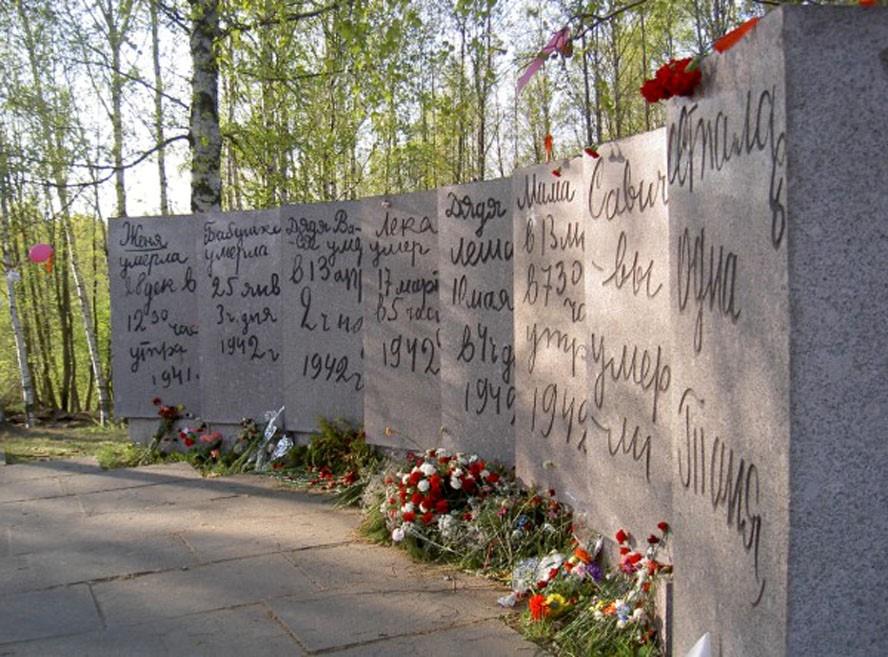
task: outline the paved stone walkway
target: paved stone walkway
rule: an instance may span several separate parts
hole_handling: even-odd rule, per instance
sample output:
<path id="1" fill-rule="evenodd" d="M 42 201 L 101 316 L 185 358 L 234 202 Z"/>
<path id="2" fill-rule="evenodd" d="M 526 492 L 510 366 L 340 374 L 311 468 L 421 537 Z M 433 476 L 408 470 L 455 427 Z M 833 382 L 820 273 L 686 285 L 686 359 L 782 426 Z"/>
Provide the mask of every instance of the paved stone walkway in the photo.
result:
<path id="1" fill-rule="evenodd" d="M 538 649 L 503 624 L 495 600 L 503 591 L 483 580 L 413 562 L 400 551 L 361 543 L 355 536 L 358 512 L 334 509 L 324 497 L 275 488 L 273 480 L 252 475 L 204 480 L 185 463 L 104 472 L 92 462 L 83 460 L 0 466 L 0 657 L 226 657 L 267 657 L 327 654 L 344 657 L 455 656 L 471 653 L 485 657 L 535 655 Z"/>

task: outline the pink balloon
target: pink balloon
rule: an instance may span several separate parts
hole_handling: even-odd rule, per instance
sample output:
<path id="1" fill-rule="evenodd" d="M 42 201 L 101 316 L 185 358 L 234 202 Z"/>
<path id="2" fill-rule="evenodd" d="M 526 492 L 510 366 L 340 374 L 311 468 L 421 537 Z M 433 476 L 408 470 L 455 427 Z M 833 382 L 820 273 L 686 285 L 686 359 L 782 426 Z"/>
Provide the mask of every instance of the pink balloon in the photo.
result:
<path id="1" fill-rule="evenodd" d="M 28 256 L 30 260 L 35 263 L 40 263 L 46 261 L 52 257 L 54 253 L 54 249 L 50 244 L 39 243 L 34 245 L 29 249 Z"/>

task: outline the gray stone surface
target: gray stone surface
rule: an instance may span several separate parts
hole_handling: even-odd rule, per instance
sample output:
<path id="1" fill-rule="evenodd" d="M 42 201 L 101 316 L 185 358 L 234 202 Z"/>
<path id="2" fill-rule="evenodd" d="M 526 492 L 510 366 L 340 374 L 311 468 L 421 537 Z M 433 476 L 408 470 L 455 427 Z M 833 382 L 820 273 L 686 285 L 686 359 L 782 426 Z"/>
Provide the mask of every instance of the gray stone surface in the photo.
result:
<path id="1" fill-rule="evenodd" d="M 363 322 L 361 269 L 363 264 L 359 202 L 337 202 L 286 206 L 281 208 L 282 244 L 282 306 L 284 402 L 287 406 L 286 423 L 289 430 L 314 431 L 319 417 L 344 419 L 354 424 L 362 424 L 363 400 L 362 326 Z"/>
<path id="2" fill-rule="evenodd" d="M 3 654 L 12 657 L 240 657 L 247 655 L 254 657 L 297 657 L 303 654 L 298 645 L 271 616 L 269 610 L 262 603 L 236 608 L 192 615 L 132 626 L 111 627 L 106 630 L 65 637 L 61 639 L 40 640 L 3 647 Z"/>
<path id="3" fill-rule="evenodd" d="M 508 655 L 538 657 L 548 654 L 536 646 L 525 641 L 514 631 L 504 627 L 500 620 L 487 620 L 457 627 L 443 632 L 425 633 L 361 645 L 334 653 L 342 657 L 413 657 L 417 655 L 442 656 L 458 654 L 468 645 L 473 655 Z"/>
<path id="4" fill-rule="evenodd" d="M 199 310 L 203 329 L 200 344 L 201 367 L 202 417 L 211 422 L 236 423 L 246 416 L 263 422 L 265 412 L 278 409 L 282 404 L 282 327 L 280 255 L 282 234 L 278 209 L 248 212 L 210 214 L 201 222 L 198 244 L 200 266 L 199 285 Z"/>
<path id="5" fill-rule="evenodd" d="M 490 592 L 468 596 L 463 592 L 443 591 L 419 592 L 392 591 L 367 594 L 346 593 L 311 599 L 290 597 L 273 600 L 269 602 L 276 615 L 290 630 L 309 652 L 326 651 L 350 647 L 375 641 L 408 635 L 433 632 L 445 628 L 493 618 L 504 613 L 496 605 L 496 593 Z"/>
<path id="6" fill-rule="evenodd" d="M 586 224 L 586 291 L 589 339 L 587 356 L 589 403 L 589 438 L 587 442 L 591 495 L 583 510 L 587 512 L 590 525 L 610 537 L 620 528 L 642 537 L 656 530 L 657 523 L 671 517 L 672 466 L 671 459 L 671 356 L 669 278 L 670 266 L 665 129 L 661 129 L 600 146 L 598 159 L 586 158 L 586 187 L 589 193 Z"/>
<path id="7" fill-rule="evenodd" d="M 516 171 L 513 176 L 514 274 L 516 378 L 517 391 L 515 436 L 517 474 L 527 483 L 554 489 L 560 498 L 579 507 L 588 499 L 588 399 L 585 355 L 587 342 L 585 280 L 586 189 L 583 180 L 583 159 L 576 159 L 542 165 Z M 560 166 L 560 178 L 552 173 Z"/>
<path id="8" fill-rule="evenodd" d="M 198 258 L 195 252 L 199 221 L 189 216 L 114 219 L 109 222 L 108 259 L 111 299 L 112 363 L 115 409 L 117 417 L 155 417 L 157 409 L 151 403 L 156 395 L 168 404 L 184 404 L 191 413 L 200 414 L 199 367 L 199 319 L 197 309 Z"/>
<path id="9" fill-rule="evenodd" d="M 888 137 L 883 119 L 888 88 L 888 8 L 786 7 L 770 14 L 733 50 L 705 62 L 703 94 L 669 107 L 670 208 L 675 352 L 673 381 L 675 567 L 679 576 L 674 585 L 675 654 L 683 654 L 704 631 L 711 631 L 723 655 L 871 655 L 884 653 L 888 609 L 883 592 L 888 580 L 881 555 L 888 530 L 885 433 L 888 410 L 885 277 Z"/>
<path id="10" fill-rule="evenodd" d="M 254 476 L 201 479 L 183 463 L 107 473 L 81 462 L 77 467 L 48 468 L 46 464 L 8 466 L 2 471 L 8 485 L 46 480 L 65 483 L 65 495 L 0 504 L 0 654 L 12 657 L 182 657 L 299 656 L 318 649 L 333 654 L 404 654 L 413 646 L 427 646 L 432 655 L 460 635 L 477 642 L 490 657 L 528 653 L 536 650 L 502 623 L 486 620 L 502 615 L 494 600 L 505 592 L 492 583 L 447 569 L 414 563 L 402 551 L 358 543 L 354 532 L 360 520 L 358 512 L 333 508 L 329 497 L 281 489 L 273 479 Z M 139 493 L 139 503 L 96 515 L 86 514 L 83 499 Z M 123 481 L 135 486 L 119 489 Z"/>
<path id="11" fill-rule="evenodd" d="M 362 201 L 362 232 L 365 248 L 363 279 L 365 325 L 363 335 L 365 372 L 364 419 L 368 443 L 419 450 L 435 446 L 440 442 L 440 361 L 437 193 L 432 191 L 386 197 L 378 197 Z"/>
<path id="12" fill-rule="evenodd" d="M 791 328 L 789 358 L 792 392 L 790 396 L 789 548 L 787 655 L 862 657 L 885 653 L 888 630 L 888 574 L 884 562 L 888 523 L 888 443 L 888 291 L 886 269 L 888 254 L 888 129 L 885 119 L 888 90 L 888 6 L 868 8 L 792 7 L 783 8 L 786 79 L 787 239 Z"/>
<path id="13" fill-rule="evenodd" d="M 511 178 L 494 181 L 447 187 L 438 190 L 439 249 L 441 322 L 441 386 L 442 446 L 455 450 L 474 453 L 510 465 L 514 464 L 514 422 L 515 382 L 514 377 L 512 271 L 513 247 L 511 209 Z"/>
<path id="14" fill-rule="evenodd" d="M 46 637 L 71 635 L 101 628 L 101 621 L 88 586 L 84 584 L 73 586 L 41 591 L 33 591 L 0 595 L 0 650 L 7 643 L 11 643 Z"/>

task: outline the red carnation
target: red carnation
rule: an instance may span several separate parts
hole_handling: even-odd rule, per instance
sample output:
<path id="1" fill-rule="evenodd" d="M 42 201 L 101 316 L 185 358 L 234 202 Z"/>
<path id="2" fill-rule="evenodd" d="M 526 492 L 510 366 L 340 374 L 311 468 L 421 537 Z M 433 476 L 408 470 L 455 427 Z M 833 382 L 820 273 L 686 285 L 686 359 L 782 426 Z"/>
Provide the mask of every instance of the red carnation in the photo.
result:
<path id="1" fill-rule="evenodd" d="M 556 177 L 561 177 L 562 174 L 561 167 L 552 170 L 552 174 Z"/>
<path id="2" fill-rule="evenodd" d="M 629 553 L 630 552 L 630 548 L 625 546 L 620 546 L 619 551 L 621 555 L 625 555 Z"/>
<path id="3" fill-rule="evenodd" d="M 660 521 L 657 526 L 660 531 L 664 534 L 668 532 L 670 528 L 668 523 L 664 521 Z"/>
<path id="4" fill-rule="evenodd" d="M 541 594 L 535 594 L 528 599 L 528 606 L 531 617 L 534 621 L 541 621 L 547 614 L 547 607 L 545 603 L 545 596 Z"/>
<path id="5" fill-rule="evenodd" d="M 636 552 L 625 557 L 626 561 L 631 564 L 636 564 L 643 558 L 641 554 Z"/>
<path id="6" fill-rule="evenodd" d="M 195 440 L 187 436 L 186 436 L 182 439 L 185 446 L 190 448 L 191 447 L 195 444 Z"/>
<path id="7" fill-rule="evenodd" d="M 421 519 L 424 524 L 427 525 L 431 524 L 433 521 L 433 513 L 430 511 L 422 515 Z"/>
<path id="8" fill-rule="evenodd" d="M 656 536 L 652 534 L 647 538 L 648 543 L 652 545 L 656 544 L 660 542 L 660 539 Z"/>
<path id="9" fill-rule="evenodd" d="M 651 104 L 655 103 L 667 97 L 665 88 L 655 79 L 645 81 L 640 89 L 641 93 L 647 102 Z"/>
<path id="10" fill-rule="evenodd" d="M 492 484 L 496 484 L 499 480 L 500 478 L 499 474 L 495 473 L 496 472 L 492 472 L 488 475 L 487 479 L 488 483 Z"/>
<path id="11" fill-rule="evenodd" d="M 648 103 L 652 103 L 675 96 L 690 96 L 702 78 L 702 73 L 690 57 L 678 60 L 671 60 L 657 70 L 654 79 L 645 81 L 640 91 Z"/>
<path id="12" fill-rule="evenodd" d="M 409 511 L 403 513 L 402 518 L 404 522 L 412 522 L 415 520 L 416 516 L 415 512 Z"/>
<path id="13" fill-rule="evenodd" d="M 162 402 L 162 400 L 158 397 L 154 397 L 152 400 L 152 404 L 155 406 L 160 406 Z"/>
<path id="14" fill-rule="evenodd" d="M 422 501 L 423 497 L 422 496 L 419 492 L 414 492 L 410 499 L 410 500 L 413 504 L 418 506 Z"/>
<path id="15" fill-rule="evenodd" d="M 446 499 L 441 499 L 436 502 L 435 507 L 435 511 L 440 514 L 446 514 L 449 510 L 449 505 Z"/>
<path id="16" fill-rule="evenodd" d="M 628 539 L 629 535 L 622 529 L 620 529 L 616 532 L 615 537 L 616 541 L 620 544 L 624 543 Z"/>
<path id="17" fill-rule="evenodd" d="M 475 482 L 474 478 L 470 477 L 465 477 L 462 482 L 462 490 L 466 493 L 471 493 L 475 486 Z"/>
<path id="18" fill-rule="evenodd" d="M 591 147 L 587 147 L 583 150 L 586 154 L 594 159 L 596 159 L 600 157 L 600 155 L 595 148 Z"/>
<path id="19" fill-rule="evenodd" d="M 408 480 L 408 484 L 411 486 L 416 486 L 423 477 L 422 471 L 417 470 L 417 471 L 411 473 Z"/>

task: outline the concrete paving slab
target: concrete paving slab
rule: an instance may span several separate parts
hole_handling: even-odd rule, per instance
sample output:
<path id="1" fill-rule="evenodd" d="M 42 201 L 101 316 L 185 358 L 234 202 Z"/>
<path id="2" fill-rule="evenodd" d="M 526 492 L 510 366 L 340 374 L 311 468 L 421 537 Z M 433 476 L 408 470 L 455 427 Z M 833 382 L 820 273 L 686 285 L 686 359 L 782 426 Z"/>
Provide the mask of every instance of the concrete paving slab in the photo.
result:
<path id="1" fill-rule="evenodd" d="M 94 458 L 82 458 L 76 459 L 33 461 L 11 465 L 0 464 L 0 484 L 12 483 L 18 481 L 43 478 L 48 476 L 57 477 L 69 476 L 92 472 L 100 468 Z"/>
<path id="2" fill-rule="evenodd" d="M 173 464 L 161 464 L 137 468 L 103 470 L 97 467 L 94 471 L 87 472 L 75 477 L 61 477 L 59 481 L 63 491 L 67 494 L 84 494 L 147 486 L 166 483 L 179 483 L 183 480 L 202 480 L 200 473 L 186 463 L 177 463 Z"/>
<path id="3" fill-rule="evenodd" d="M 292 597 L 271 600 L 266 603 L 309 652 L 325 651 L 388 638 L 443 630 L 455 626 L 497 617 L 504 612 L 496 606 L 496 592 L 480 592 L 468 595 L 463 591 L 433 591 L 419 592 L 390 591 L 383 593 L 326 595 L 308 599 Z"/>
<path id="4" fill-rule="evenodd" d="M 259 555 L 355 541 L 355 521 L 351 515 L 332 512 L 326 515 L 316 514 L 302 514 L 298 506 L 292 509 L 289 516 L 277 518 L 248 517 L 238 513 L 232 513 L 230 518 L 219 516 L 205 520 L 183 531 L 181 536 L 195 552 L 200 560 L 205 561 Z"/>
<path id="5" fill-rule="evenodd" d="M 64 494 L 58 478 L 54 477 L 45 477 L 41 478 L 34 478 L 0 484 L 0 505 L 13 503 L 21 501 L 32 500 L 50 497 L 57 497 Z"/>
<path id="6" fill-rule="evenodd" d="M 169 513 L 176 513 L 178 509 L 189 508 L 193 505 L 213 501 L 219 497 L 219 492 L 204 485 L 202 481 L 185 480 L 140 487 L 90 493 L 78 496 L 85 512 L 89 515 L 99 515 L 105 513 L 140 512 L 157 507 L 167 507 Z"/>
<path id="7" fill-rule="evenodd" d="M 438 632 L 404 637 L 367 644 L 363 644 L 342 650 L 329 653 L 338 657 L 413 657 L 417 655 L 440 656 L 461 655 L 467 652 L 466 647 L 469 646 L 472 654 L 488 657 L 541 657 L 548 654 L 537 646 L 521 638 L 519 634 L 499 620 L 489 620 L 478 623 Z"/>
<path id="8" fill-rule="evenodd" d="M 255 476 L 203 480 L 184 464 L 109 473 L 81 464 L 71 470 L 44 468 L 42 478 L 20 477 L 30 491 L 41 491 L 53 478 L 62 485 L 63 495 L 0 505 L 0 657 L 91 657 L 300 656 L 308 651 L 350 651 L 348 655 L 438 653 L 469 631 L 490 654 L 522 654 L 529 643 L 513 648 L 514 632 L 496 622 L 483 623 L 501 613 L 494 601 L 504 592 L 484 580 L 413 562 L 403 552 L 360 543 L 354 534 L 361 517 L 355 510 L 334 510 L 328 498 L 279 487 L 273 479 Z"/>
<path id="9" fill-rule="evenodd" d="M 0 648 L 0 656 L 19 657 L 282 657 L 298 657 L 304 653 L 282 627 L 272 619 L 267 609 L 259 604 L 235 609 L 199 614 L 143 625 L 120 627 L 58 639 L 41 640 Z"/>
<path id="10" fill-rule="evenodd" d="M 494 585 L 486 580 L 468 575 L 454 568 L 435 566 L 415 562 L 405 552 L 366 543 L 358 543 L 348 545 L 289 552 L 290 558 L 312 583 L 314 590 L 320 592 L 345 590 L 356 592 L 395 590 L 428 591 L 448 591 L 471 588 L 491 589 Z"/>
<path id="11" fill-rule="evenodd" d="M 195 556 L 184 542 L 176 535 L 143 535 L 136 541 L 121 538 L 108 540 L 96 536 L 91 541 L 79 541 L 73 545 L 52 550 L 26 555 L 28 566 L 32 571 L 40 573 L 40 578 L 56 584 L 63 584 L 106 579 L 148 572 L 177 569 L 198 564 Z"/>
<path id="12" fill-rule="evenodd" d="M 100 629 L 102 625 L 88 586 L 83 584 L 70 587 L 42 591 L 0 596 L 0 648 L 6 643 L 74 634 Z"/>
<path id="13" fill-rule="evenodd" d="M 289 595 L 303 596 L 311 592 L 311 584 L 297 568 L 280 554 L 261 557 L 234 560 L 191 568 L 96 584 L 93 590 L 109 627 L 142 622 L 153 619 L 173 618 L 184 615 L 258 602 L 265 599 Z"/>

